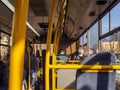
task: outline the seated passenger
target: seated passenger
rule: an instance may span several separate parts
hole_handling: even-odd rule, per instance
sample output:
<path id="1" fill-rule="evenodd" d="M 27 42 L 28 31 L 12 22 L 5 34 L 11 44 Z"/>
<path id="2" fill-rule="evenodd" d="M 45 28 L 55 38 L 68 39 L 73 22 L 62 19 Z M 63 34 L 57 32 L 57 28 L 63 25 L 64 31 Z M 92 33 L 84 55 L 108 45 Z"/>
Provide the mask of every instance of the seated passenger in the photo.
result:
<path id="1" fill-rule="evenodd" d="M 79 50 L 76 51 L 74 57 L 75 60 L 83 60 L 84 58 L 84 53 L 83 46 L 81 46 L 80 45 Z"/>
<path id="2" fill-rule="evenodd" d="M 63 60 L 67 61 L 68 59 L 68 57 L 66 55 L 64 50 L 62 49 L 60 49 L 57 57 L 57 60 Z M 59 63 L 61 63 L 60 61 Z M 63 63 L 64 63 L 64 62 L 63 61 Z"/>

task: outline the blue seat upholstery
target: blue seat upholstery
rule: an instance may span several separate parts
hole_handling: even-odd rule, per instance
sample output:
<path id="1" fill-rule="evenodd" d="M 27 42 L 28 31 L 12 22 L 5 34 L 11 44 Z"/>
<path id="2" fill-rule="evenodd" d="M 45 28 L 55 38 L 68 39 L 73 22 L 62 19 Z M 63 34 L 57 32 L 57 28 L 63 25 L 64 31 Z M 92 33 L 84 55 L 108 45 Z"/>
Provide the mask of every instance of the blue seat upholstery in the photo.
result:
<path id="1" fill-rule="evenodd" d="M 111 72 L 97 72 L 99 73 L 95 72 L 82 72 L 81 70 L 77 70 L 76 79 L 76 90 L 115 90 L 115 71 Z M 115 64 L 116 62 L 116 58 L 114 54 L 107 52 L 105 53 L 99 53 L 95 55 L 93 55 L 87 58 L 80 63 L 82 64 L 89 65 L 93 65 L 97 64 L 102 65 L 106 65 Z"/>

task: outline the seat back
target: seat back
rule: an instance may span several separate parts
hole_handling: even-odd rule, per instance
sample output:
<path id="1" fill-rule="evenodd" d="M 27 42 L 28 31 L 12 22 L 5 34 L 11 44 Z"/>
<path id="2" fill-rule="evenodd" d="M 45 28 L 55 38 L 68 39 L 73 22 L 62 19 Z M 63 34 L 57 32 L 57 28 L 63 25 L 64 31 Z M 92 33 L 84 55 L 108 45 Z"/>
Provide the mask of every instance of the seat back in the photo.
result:
<path id="1" fill-rule="evenodd" d="M 76 77 L 76 90 L 115 90 L 115 71 L 111 72 L 84 72 L 81 70 L 77 70 Z M 108 65 L 115 64 L 116 62 L 116 58 L 114 54 L 107 52 L 105 53 L 99 53 L 95 55 L 93 55 L 87 58 L 81 62 L 81 64 L 88 65 L 96 65 L 94 64 L 103 65 Z"/>

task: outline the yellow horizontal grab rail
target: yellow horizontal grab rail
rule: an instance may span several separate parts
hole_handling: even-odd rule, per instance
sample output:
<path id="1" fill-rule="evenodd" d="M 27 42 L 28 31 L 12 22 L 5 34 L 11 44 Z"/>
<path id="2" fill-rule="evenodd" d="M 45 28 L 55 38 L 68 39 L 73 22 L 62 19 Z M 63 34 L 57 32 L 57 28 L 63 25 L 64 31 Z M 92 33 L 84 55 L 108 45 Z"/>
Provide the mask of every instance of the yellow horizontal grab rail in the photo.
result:
<path id="1" fill-rule="evenodd" d="M 49 68 L 52 69 L 80 69 L 93 70 L 97 70 L 99 69 L 104 70 L 102 69 L 111 70 L 120 70 L 120 65 L 78 65 L 72 64 L 74 65 L 70 64 L 72 65 L 66 64 L 68 65 L 49 65 Z"/>
<path id="2" fill-rule="evenodd" d="M 56 60 L 56 62 L 81 62 L 81 60 Z"/>
<path id="3" fill-rule="evenodd" d="M 81 70 L 81 72 L 110 72 L 108 73 L 115 71 L 113 70 L 108 70 L 104 69 L 106 70 Z"/>
<path id="4" fill-rule="evenodd" d="M 76 90 L 74 89 L 70 89 L 59 88 L 57 89 L 54 90 Z"/>

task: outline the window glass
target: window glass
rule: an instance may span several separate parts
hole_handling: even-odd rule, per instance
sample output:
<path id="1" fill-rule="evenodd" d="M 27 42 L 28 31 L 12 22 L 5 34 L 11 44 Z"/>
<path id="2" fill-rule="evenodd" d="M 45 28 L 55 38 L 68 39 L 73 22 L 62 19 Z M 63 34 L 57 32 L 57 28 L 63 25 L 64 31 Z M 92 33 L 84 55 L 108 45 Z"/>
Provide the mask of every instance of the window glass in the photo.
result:
<path id="1" fill-rule="evenodd" d="M 80 38 L 80 45 L 83 45 L 82 35 Z"/>
<path id="2" fill-rule="evenodd" d="M 102 20 L 102 35 L 109 32 L 109 13 L 103 17 Z"/>
<path id="3" fill-rule="evenodd" d="M 87 33 L 84 34 L 84 35 L 80 37 L 80 45 L 83 45 L 87 43 Z"/>
<path id="4" fill-rule="evenodd" d="M 112 30 L 120 26 L 120 3 L 114 7 L 111 11 L 110 14 L 111 12 L 111 30 Z"/>
<path id="5" fill-rule="evenodd" d="M 86 32 L 83 36 L 83 44 L 86 44 L 87 42 L 87 34 Z"/>
<path id="6" fill-rule="evenodd" d="M 98 21 L 95 25 L 90 28 L 90 47 L 93 51 L 94 49 L 94 53 L 97 53 L 98 49 Z"/>
<path id="7" fill-rule="evenodd" d="M 115 33 L 110 36 L 103 39 L 102 40 L 102 51 L 105 52 L 111 52 L 115 54 L 118 58 L 119 61 L 120 59 L 120 31 L 116 33 Z"/>

